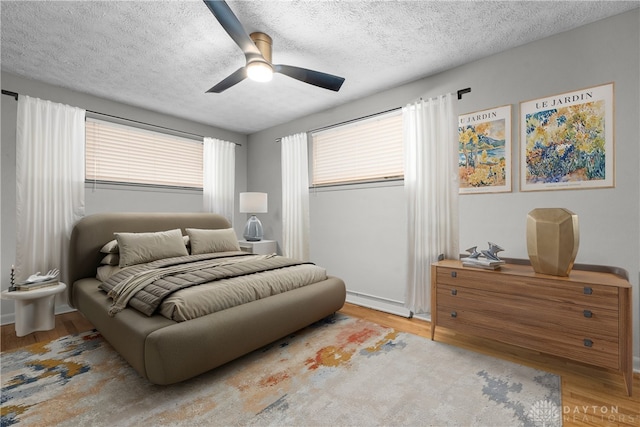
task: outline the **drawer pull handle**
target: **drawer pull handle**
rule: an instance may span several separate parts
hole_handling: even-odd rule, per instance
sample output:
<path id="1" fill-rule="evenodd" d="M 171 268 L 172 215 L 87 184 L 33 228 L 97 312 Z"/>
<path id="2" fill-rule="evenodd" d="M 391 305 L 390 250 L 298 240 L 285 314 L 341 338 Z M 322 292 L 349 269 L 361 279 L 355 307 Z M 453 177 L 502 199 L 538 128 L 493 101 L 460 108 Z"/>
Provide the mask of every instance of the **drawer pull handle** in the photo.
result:
<path id="1" fill-rule="evenodd" d="M 589 295 L 593 294 L 593 291 L 591 287 L 584 287 L 584 293 L 585 295 Z"/>
<path id="2" fill-rule="evenodd" d="M 455 296 L 456 294 L 457 296 L 457 291 L 456 289 L 452 289 L 451 291 L 451 295 Z"/>
<path id="3" fill-rule="evenodd" d="M 456 276 L 457 278 L 457 273 L 456 271 L 452 271 L 451 273 L 451 277 L 455 278 Z"/>
<path id="4" fill-rule="evenodd" d="M 592 318 L 593 315 L 591 311 L 589 310 L 584 310 L 583 313 L 585 318 Z"/>
<path id="5" fill-rule="evenodd" d="M 457 312 L 456 311 L 452 311 L 451 313 L 451 317 L 454 318 L 458 317 L 457 316 Z"/>
<path id="6" fill-rule="evenodd" d="M 593 341 L 589 339 L 584 339 L 584 346 L 587 347 L 592 347 L 593 345 Z"/>

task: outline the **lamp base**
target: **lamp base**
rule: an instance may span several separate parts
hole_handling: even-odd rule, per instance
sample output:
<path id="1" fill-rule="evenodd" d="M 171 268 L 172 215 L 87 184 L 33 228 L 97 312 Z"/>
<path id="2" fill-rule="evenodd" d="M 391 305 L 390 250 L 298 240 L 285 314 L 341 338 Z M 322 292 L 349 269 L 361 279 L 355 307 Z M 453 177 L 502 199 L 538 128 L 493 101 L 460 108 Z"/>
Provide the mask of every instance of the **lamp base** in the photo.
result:
<path id="1" fill-rule="evenodd" d="M 261 223 L 259 219 L 255 215 L 251 215 L 245 226 L 243 233 L 243 237 L 244 237 L 246 241 L 258 241 L 262 240 L 263 236 L 263 228 Z"/>

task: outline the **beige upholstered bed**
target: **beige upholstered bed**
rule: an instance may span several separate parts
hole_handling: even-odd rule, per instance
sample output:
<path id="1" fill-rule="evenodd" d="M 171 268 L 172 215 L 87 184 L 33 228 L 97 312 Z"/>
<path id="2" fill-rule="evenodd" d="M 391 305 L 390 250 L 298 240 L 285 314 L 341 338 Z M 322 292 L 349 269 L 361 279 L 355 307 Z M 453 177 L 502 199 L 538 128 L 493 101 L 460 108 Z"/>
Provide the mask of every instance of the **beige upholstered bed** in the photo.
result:
<path id="1" fill-rule="evenodd" d="M 169 384 L 185 380 L 212 369 L 285 336 L 333 313 L 343 306 L 346 294 L 344 282 L 337 278 L 324 276 L 318 281 L 288 290 L 284 289 L 275 294 L 186 320 L 178 321 L 155 312 L 149 316 L 127 305 L 109 314 L 114 302 L 100 286 L 105 284 L 96 278 L 97 270 L 106 255 L 100 252 L 106 243 L 114 239 L 114 233 L 146 233 L 180 229 L 183 235 L 187 235 L 187 229 L 206 230 L 229 230 L 230 224 L 221 216 L 205 213 L 105 213 L 85 217 L 76 224 L 71 235 L 69 270 L 69 300 L 101 333 L 108 342 L 124 357 L 139 374 L 156 384 Z M 213 263 L 220 257 L 224 259 L 233 254 L 224 254 L 214 256 Z M 163 260 L 158 260 L 153 266 L 165 264 Z M 197 287 L 189 287 L 186 291 L 193 292 Z M 198 255 L 210 259 L 209 254 Z M 268 275 L 262 281 L 269 281 Z"/>

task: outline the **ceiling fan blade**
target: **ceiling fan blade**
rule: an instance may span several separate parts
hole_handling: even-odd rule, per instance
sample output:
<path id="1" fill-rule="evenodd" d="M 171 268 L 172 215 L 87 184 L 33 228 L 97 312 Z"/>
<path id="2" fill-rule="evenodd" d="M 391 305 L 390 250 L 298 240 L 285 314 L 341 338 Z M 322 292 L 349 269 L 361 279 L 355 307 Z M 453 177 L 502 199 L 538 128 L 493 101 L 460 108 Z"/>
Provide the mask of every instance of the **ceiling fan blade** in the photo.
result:
<path id="1" fill-rule="evenodd" d="M 246 69 L 245 67 L 241 67 L 233 73 L 216 85 L 207 91 L 207 93 L 220 93 L 245 79 L 247 76 Z"/>
<path id="2" fill-rule="evenodd" d="M 274 72 L 280 73 L 309 84 L 334 91 L 339 91 L 345 79 L 341 77 L 329 74 L 303 68 L 286 65 L 279 65 L 273 65 Z"/>
<path id="3" fill-rule="evenodd" d="M 250 37 L 246 32 L 238 19 L 228 5 L 224 0 L 203 0 L 209 9 L 229 35 L 240 48 L 246 56 L 247 60 L 256 56 L 262 58 L 262 55 Z"/>

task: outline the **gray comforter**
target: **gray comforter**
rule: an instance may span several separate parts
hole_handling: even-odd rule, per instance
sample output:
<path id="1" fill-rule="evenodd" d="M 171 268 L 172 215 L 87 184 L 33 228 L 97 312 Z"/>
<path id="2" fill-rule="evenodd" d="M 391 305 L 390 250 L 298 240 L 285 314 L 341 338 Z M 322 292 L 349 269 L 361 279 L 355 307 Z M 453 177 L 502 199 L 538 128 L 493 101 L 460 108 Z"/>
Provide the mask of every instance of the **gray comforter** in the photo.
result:
<path id="1" fill-rule="evenodd" d="M 285 257 L 273 255 L 254 255 L 236 252 L 226 253 L 192 255 L 161 260 L 125 268 L 100 285 L 114 301 L 110 309 L 110 314 L 114 315 L 128 305 L 149 316 L 153 315 L 164 300 L 181 290 L 204 284 L 202 292 L 208 292 L 208 299 L 212 294 L 221 293 L 216 288 L 224 289 L 222 294 L 223 302 L 216 302 L 214 298 L 211 310 L 205 307 L 205 312 L 240 304 L 286 291 L 327 277 L 323 269 L 321 274 L 313 273 L 309 279 L 299 280 L 299 273 L 295 267 L 311 263 L 305 263 Z M 292 274 L 295 280 L 287 279 L 281 280 L 276 277 Z M 196 302 L 201 299 L 191 291 L 191 300 Z M 233 291 L 230 296 L 227 282 L 231 283 Z M 278 273 L 266 276 L 268 272 Z M 289 267 L 292 272 L 287 274 Z"/>

